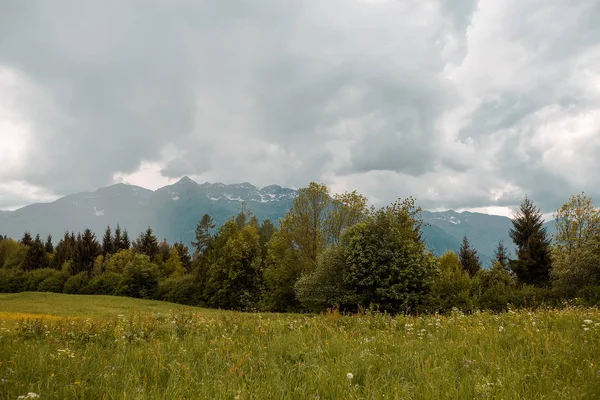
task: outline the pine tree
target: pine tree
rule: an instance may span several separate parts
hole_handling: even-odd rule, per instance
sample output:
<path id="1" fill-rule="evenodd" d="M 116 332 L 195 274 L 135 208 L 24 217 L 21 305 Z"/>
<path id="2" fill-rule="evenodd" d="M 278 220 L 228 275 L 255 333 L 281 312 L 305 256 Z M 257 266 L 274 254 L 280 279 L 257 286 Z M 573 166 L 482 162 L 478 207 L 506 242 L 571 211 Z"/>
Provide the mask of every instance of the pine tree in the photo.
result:
<path id="1" fill-rule="evenodd" d="M 51 254 L 54 252 L 54 247 L 52 241 L 52 235 L 49 234 L 47 237 L 45 245 L 45 249 L 46 253 Z"/>
<path id="2" fill-rule="evenodd" d="M 20 241 L 23 245 L 28 246 L 30 246 L 33 242 L 33 240 L 31 235 L 27 230 Z"/>
<path id="3" fill-rule="evenodd" d="M 160 261 L 164 263 L 168 260 L 169 260 L 171 253 L 171 246 L 170 246 L 165 238 L 159 245 L 159 255 Z"/>
<path id="4" fill-rule="evenodd" d="M 114 243 L 112 236 L 112 232 L 110 226 L 107 226 L 105 233 L 103 237 L 102 247 L 103 255 L 106 256 L 107 254 L 111 254 L 115 252 L 115 248 Z"/>
<path id="5" fill-rule="evenodd" d="M 72 237 L 67 231 L 64 235 L 63 239 L 61 239 L 56 247 L 56 254 L 54 258 L 54 264 L 56 268 L 60 269 L 65 262 L 72 261 L 75 242 L 74 242 Z"/>
<path id="6" fill-rule="evenodd" d="M 500 240 L 497 247 L 495 251 L 495 262 L 502 266 L 503 270 L 509 271 L 509 261 L 510 261 L 507 250 L 503 243 L 503 240 Z"/>
<path id="7" fill-rule="evenodd" d="M 476 249 L 472 248 L 468 239 L 466 235 L 463 238 L 463 239 L 459 253 L 459 258 L 464 270 L 468 272 L 470 276 L 474 276 L 477 272 L 481 270 L 481 265 Z"/>
<path id="8" fill-rule="evenodd" d="M 126 250 L 130 249 L 131 245 L 131 242 L 127 230 L 125 230 L 123 234 L 122 241 L 121 250 Z"/>
<path id="9" fill-rule="evenodd" d="M 521 282 L 540 286 L 544 286 L 549 284 L 551 266 L 552 266 L 550 242 L 546 230 L 543 226 L 544 221 L 541 211 L 533 203 L 529 198 L 525 197 L 520 206 L 519 210 L 512 219 L 512 227 L 509 232 L 511 238 L 517 247 L 517 260 L 511 260 L 509 264 L 512 270 Z"/>
<path id="10" fill-rule="evenodd" d="M 172 248 L 176 248 L 182 264 L 185 270 L 189 272 L 192 268 L 192 262 L 191 257 L 189 253 L 189 247 L 184 244 L 180 242 L 175 242 Z"/>
<path id="11" fill-rule="evenodd" d="M 48 266 L 48 260 L 44 244 L 40 238 L 39 233 L 34 240 L 30 244 L 23 262 L 23 269 L 27 271 L 38 269 L 47 268 Z"/>
<path id="12" fill-rule="evenodd" d="M 208 251 L 212 244 L 214 239 L 211 230 L 215 228 L 215 225 L 212 218 L 207 214 L 205 214 L 197 225 L 195 233 L 195 240 L 191 243 L 195 250 L 195 256 L 200 257 L 204 255 L 206 251 Z"/>
<path id="13" fill-rule="evenodd" d="M 121 230 L 119 223 L 117 226 L 115 230 L 113 242 L 114 251 L 115 253 L 123 249 L 123 242 Z"/>
<path id="14" fill-rule="evenodd" d="M 149 226 L 148 229 L 144 232 L 139 235 L 134 245 L 134 250 L 139 253 L 146 255 L 150 258 L 151 262 L 159 253 L 159 245 L 156 236 L 154 236 L 153 231 Z"/>
<path id="15" fill-rule="evenodd" d="M 80 272 L 89 272 L 92 270 L 96 257 L 102 254 L 102 247 L 97 241 L 94 233 L 90 229 L 86 229 L 83 234 L 78 235 L 75 243 L 73 255 L 73 274 L 76 274 Z"/>

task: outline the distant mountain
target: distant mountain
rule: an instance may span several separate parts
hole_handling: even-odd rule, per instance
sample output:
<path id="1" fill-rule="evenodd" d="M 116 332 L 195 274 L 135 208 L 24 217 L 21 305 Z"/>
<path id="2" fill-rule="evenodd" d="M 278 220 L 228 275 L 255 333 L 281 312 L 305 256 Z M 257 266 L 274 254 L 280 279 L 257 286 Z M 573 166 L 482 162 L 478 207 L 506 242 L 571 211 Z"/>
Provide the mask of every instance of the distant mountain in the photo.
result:
<path id="1" fill-rule="evenodd" d="M 50 203 L 35 204 L 13 211 L 0 211 L 0 233 L 19 239 L 25 231 L 43 235 L 52 234 L 56 243 L 66 231 L 81 231 L 85 228 L 91 228 L 100 239 L 107 225 L 115 227 L 118 222 L 133 238 L 150 226 L 160 240 L 166 238 L 169 242 L 182 241 L 189 245 L 194 238 L 196 225 L 204 214 L 210 214 L 218 227 L 241 210 L 242 201 L 261 220 L 270 219 L 275 223 L 290 209 L 297 190 L 272 185 L 260 189 L 246 182 L 238 184 L 208 183 L 198 184 L 187 176 L 177 182 L 154 191 L 133 185 L 119 184 L 89 192 L 66 196 Z M 429 248 L 439 255 L 447 250 L 458 251 L 465 233 L 477 250 L 484 265 L 488 266 L 498 243 L 501 238 L 514 256 L 514 248 L 508 234 L 511 224 L 510 218 L 479 213 L 450 211 L 438 212 L 424 211 L 422 215 L 424 220 L 423 236 Z M 554 233 L 554 222 L 546 224 L 549 233 Z"/>
<path id="2" fill-rule="evenodd" d="M 188 244 L 193 240 L 197 223 L 205 213 L 210 213 L 218 227 L 239 212 L 244 201 L 260 220 L 270 219 L 276 222 L 289 209 L 296 194 L 295 190 L 274 185 L 259 189 L 248 183 L 228 185 L 220 183 L 211 183 L 198 184 L 189 178 L 185 177 L 176 183 L 154 191 L 127 184 L 117 184 L 95 191 L 66 196 L 51 203 L 34 204 L 11 212 L 0 213 L 0 232 L 19 239 L 25 231 L 46 235 L 51 233 L 56 240 L 63 236 L 65 231 L 80 231 L 86 228 L 92 229 L 100 238 L 108 224 L 114 228 L 118 222 L 122 228 L 128 230 L 132 239 L 150 226 L 160 239 L 166 238 L 170 241 L 182 241 Z"/>
<path id="3" fill-rule="evenodd" d="M 451 210 L 442 212 L 434 212 L 424 211 L 422 215 L 424 221 L 428 226 L 424 226 L 423 233 L 424 239 L 432 250 L 439 255 L 448 250 L 458 252 L 464 236 L 467 236 L 472 246 L 477 249 L 484 266 L 489 266 L 493 257 L 499 241 L 503 240 L 505 246 L 509 249 L 511 258 L 515 256 L 515 247 L 509 236 L 509 231 L 512 226 L 511 219 L 507 217 L 480 213 L 466 212 L 459 213 Z M 554 221 L 545 222 L 545 227 L 550 235 L 554 234 L 556 230 Z"/>

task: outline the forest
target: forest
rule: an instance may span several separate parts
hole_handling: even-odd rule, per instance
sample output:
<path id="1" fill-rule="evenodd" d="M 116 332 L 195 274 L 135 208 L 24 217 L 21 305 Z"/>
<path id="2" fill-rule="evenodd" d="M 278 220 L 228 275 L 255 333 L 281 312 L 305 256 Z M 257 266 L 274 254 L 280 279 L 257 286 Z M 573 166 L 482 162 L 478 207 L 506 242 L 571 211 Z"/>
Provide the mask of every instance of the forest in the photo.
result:
<path id="1" fill-rule="evenodd" d="M 368 205 L 368 199 L 355 191 L 342 194 L 332 194 L 326 185 L 313 182 L 300 190 L 287 214 L 279 222 L 259 221 L 243 202 L 240 212 L 218 228 L 208 214 L 198 222 L 193 243 L 169 243 L 156 237 L 150 227 L 133 239 L 120 226 L 108 227 L 100 239 L 89 228 L 80 233 L 68 232 L 54 245 L 53 238 L 27 232 L 19 239 L 0 236 L 0 292 L 11 293 L 33 291 L 75 294 L 97 294 L 161 300 L 202 307 L 248 311 L 299 312 L 321 312 L 331 309 L 352 313 L 366 310 L 410 314 L 484 310 L 502 311 L 514 308 L 558 307 L 569 304 L 596 305 L 600 303 L 600 211 L 585 193 L 574 195 L 554 213 L 558 232 L 551 236 L 544 230 L 542 213 L 530 198 L 524 198 L 512 219 L 511 237 L 517 250 L 513 256 L 503 242 L 498 243 L 493 267 L 483 269 L 477 253 L 465 235 L 459 254 L 450 251 L 438 256 L 428 249 L 421 235 L 421 209 L 411 197 L 377 208 Z"/>

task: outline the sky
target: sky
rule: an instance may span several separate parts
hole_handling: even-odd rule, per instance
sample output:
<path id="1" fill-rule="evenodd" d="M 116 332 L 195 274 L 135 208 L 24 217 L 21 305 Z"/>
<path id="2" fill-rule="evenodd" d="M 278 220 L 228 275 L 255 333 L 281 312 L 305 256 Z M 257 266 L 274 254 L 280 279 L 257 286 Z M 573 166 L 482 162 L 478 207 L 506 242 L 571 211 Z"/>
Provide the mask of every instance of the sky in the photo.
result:
<path id="1" fill-rule="evenodd" d="M 547 214 L 581 191 L 600 200 L 600 0 L 401 0 L 212 1 L 208 0 L 0 1 L 0 209 L 10 209 L 124 181 L 154 190 L 187 175 L 199 182 L 250 182 L 260 187 L 271 184 L 297 188 L 314 181 L 326 183 L 335 192 L 358 190 L 378 206 L 412 194 L 423 208 L 469 210 L 508 215 L 526 194 Z"/>

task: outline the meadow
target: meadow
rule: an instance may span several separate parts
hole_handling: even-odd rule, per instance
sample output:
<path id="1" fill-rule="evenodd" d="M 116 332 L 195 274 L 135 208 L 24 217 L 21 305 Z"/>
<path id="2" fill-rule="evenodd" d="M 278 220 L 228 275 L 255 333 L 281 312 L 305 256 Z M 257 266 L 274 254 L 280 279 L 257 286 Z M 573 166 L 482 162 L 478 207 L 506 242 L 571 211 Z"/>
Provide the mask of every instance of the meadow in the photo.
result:
<path id="1" fill-rule="evenodd" d="M 41 399 L 393 399 L 467 399 L 480 398 L 511 399 L 600 399 L 600 313 L 598 309 L 576 308 L 512 311 L 500 314 L 484 312 L 467 315 L 457 312 L 444 316 L 392 316 L 375 313 L 345 316 L 335 312 L 318 315 L 244 313 L 201 309 L 162 302 L 103 296 L 83 296 L 42 293 L 0 294 L 0 399 L 15 399 L 33 392 Z"/>

